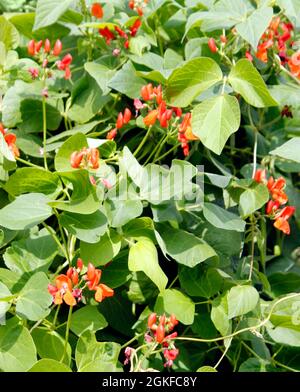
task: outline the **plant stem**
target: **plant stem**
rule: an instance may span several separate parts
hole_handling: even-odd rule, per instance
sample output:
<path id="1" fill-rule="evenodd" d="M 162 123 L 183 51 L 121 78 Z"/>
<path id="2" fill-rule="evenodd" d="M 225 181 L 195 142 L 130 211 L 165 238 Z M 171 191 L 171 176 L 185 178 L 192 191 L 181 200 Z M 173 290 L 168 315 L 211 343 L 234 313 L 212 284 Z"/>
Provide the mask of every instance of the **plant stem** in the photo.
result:
<path id="1" fill-rule="evenodd" d="M 58 315 L 61 305 L 58 305 L 57 307 L 53 321 L 53 329 L 55 329 L 56 324 Z"/>
<path id="2" fill-rule="evenodd" d="M 283 66 L 281 64 L 280 69 L 292 78 L 296 83 L 300 85 L 300 80 L 294 75 Z"/>
<path id="3" fill-rule="evenodd" d="M 251 219 L 251 239 L 251 259 L 249 276 L 248 280 L 250 281 L 252 280 L 252 276 L 254 263 L 254 259 L 255 241 L 255 219 L 252 213 L 250 220 Z"/>
<path id="4" fill-rule="evenodd" d="M 258 138 L 258 131 L 256 130 L 254 130 L 254 141 L 253 158 L 253 167 L 252 178 L 254 178 L 257 166 L 257 154 Z"/>
<path id="5" fill-rule="evenodd" d="M 136 340 L 144 334 L 142 333 L 139 334 L 135 336 L 131 339 L 125 343 L 121 346 L 121 350 L 125 348 L 130 344 Z"/>
<path id="6" fill-rule="evenodd" d="M 57 218 L 58 223 L 60 232 L 61 234 L 62 240 L 64 244 L 65 250 L 65 254 L 68 261 L 69 265 L 71 265 L 71 261 L 68 249 L 67 242 L 65 238 L 64 232 L 59 219 L 59 215 L 56 209 L 54 209 L 54 212 Z"/>
<path id="7" fill-rule="evenodd" d="M 48 170 L 47 159 L 46 145 L 47 141 L 47 127 L 46 108 L 46 99 L 44 95 L 42 101 L 43 119 L 43 148 L 44 166 L 46 170 Z"/>
<path id="8" fill-rule="evenodd" d="M 133 155 L 136 156 L 137 156 L 137 155 L 145 144 L 151 132 L 152 127 L 150 126 L 146 134 L 141 142 L 135 151 Z"/>
<path id="9" fill-rule="evenodd" d="M 269 313 L 267 317 L 258 324 L 254 326 L 250 327 L 246 327 L 234 332 L 231 334 L 226 336 L 222 336 L 217 338 L 211 339 L 202 339 L 190 337 L 178 337 L 173 340 L 177 340 L 188 341 L 194 342 L 205 343 L 211 343 L 219 341 L 222 341 L 239 335 L 242 333 L 256 330 L 262 327 L 269 322 L 270 319 L 276 306 L 281 303 L 289 299 L 294 298 L 300 296 L 300 292 L 295 294 L 289 295 L 285 297 L 281 298 L 273 304 Z"/>
<path id="10" fill-rule="evenodd" d="M 47 230 L 59 247 L 62 251 L 66 258 L 69 258 L 66 256 L 68 256 L 65 248 L 63 247 L 58 238 L 56 235 L 47 224 L 43 222 L 42 224 Z"/>
<path id="11" fill-rule="evenodd" d="M 218 362 L 217 363 L 214 367 L 214 369 L 217 369 L 220 364 L 226 355 L 231 345 L 232 338 L 230 342 L 231 343 L 227 343 L 227 346 Z"/>
<path id="12" fill-rule="evenodd" d="M 64 350 L 63 355 L 60 361 L 61 362 L 63 362 L 67 352 L 68 343 L 69 335 L 70 326 L 71 322 L 73 308 L 74 307 L 70 306 L 68 316 L 66 329 L 65 340 Z"/>
<path id="13" fill-rule="evenodd" d="M 159 161 L 164 158 L 179 147 L 181 145 L 179 144 L 177 145 L 176 145 L 169 150 L 165 153 L 153 161 L 153 163 L 157 163 L 155 162 Z"/>
<path id="14" fill-rule="evenodd" d="M 28 166 L 32 167 L 41 168 L 41 167 L 32 163 L 17 157 L 16 156 L 16 160 Z"/>

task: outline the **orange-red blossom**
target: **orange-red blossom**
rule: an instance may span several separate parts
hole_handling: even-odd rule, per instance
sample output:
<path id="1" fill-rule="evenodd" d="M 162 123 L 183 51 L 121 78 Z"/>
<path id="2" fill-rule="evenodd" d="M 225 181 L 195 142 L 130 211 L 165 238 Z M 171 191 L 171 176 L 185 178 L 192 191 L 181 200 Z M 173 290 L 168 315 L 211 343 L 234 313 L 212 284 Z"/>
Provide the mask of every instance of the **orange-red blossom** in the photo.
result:
<path id="1" fill-rule="evenodd" d="M 84 148 L 78 152 L 79 151 L 74 151 L 71 155 L 70 160 L 71 166 L 74 168 L 85 168 L 98 169 L 99 167 L 99 160 L 100 156 L 99 151 L 97 148 L 86 148 L 87 147 Z"/>
<path id="2" fill-rule="evenodd" d="M 95 291 L 95 299 L 97 302 L 101 302 L 106 298 L 114 295 L 114 290 L 104 284 L 100 283 L 101 275 L 102 271 L 95 268 L 93 264 L 89 263 L 86 274 L 82 276 L 83 264 L 82 259 L 77 259 L 77 268 L 71 267 L 67 270 L 66 274 L 62 274 L 55 278 L 54 284 L 48 284 L 48 292 L 52 295 L 54 304 L 59 305 L 64 302 L 70 306 L 74 306 L 82 299 L 82 292 L 86 287 L 91 291 Z"/>
<path id="3" fill-rule="evenodd" d="M 87 281 L 87 286 L 92 292 L 92 290 L 96 291 L 95 294 L 95 300 L 98 302 L 102 302 L 105 298 L 114 296 L 114 290 L 108 287 L 107 285 L 100 283 L 102 272 L 101 270 L 95 268 L 93 264 L 89 263 L 88 265 L 87 274 L 82 278 Z"/>
<path id="4" fill-rule="evenodd" d="M 11 152 L 13 153 L 14 157 L 18 157 L 20 156 L 20 152 L 18 148 L 15 143 L 17 138 L 15 134 L 11 133 L 7 133 L 2 123 L 0 123 L 0 134 L 1 132 L 7 145 Z"/>
<path id="5" fill-rule="evenodd" d="M 265 169 L 258 169 L 254 176 L 254 181 L 267 185 L 271 198 L 267 204 L 266 209 L 266 214 L 274 221 L 274 227 L 279 230 L 286 234 L 290 234 L 290 226 L 288 221 L 292 216 L 296 210 L 294 206 L 287 206 L 281 209 L 280 208 L 288 202 L 288 197 L 284 190 L 286 183 L 285 179 L 281 177 L 276 180 L 271 176 L 267 181 L 267 174 Z"/>

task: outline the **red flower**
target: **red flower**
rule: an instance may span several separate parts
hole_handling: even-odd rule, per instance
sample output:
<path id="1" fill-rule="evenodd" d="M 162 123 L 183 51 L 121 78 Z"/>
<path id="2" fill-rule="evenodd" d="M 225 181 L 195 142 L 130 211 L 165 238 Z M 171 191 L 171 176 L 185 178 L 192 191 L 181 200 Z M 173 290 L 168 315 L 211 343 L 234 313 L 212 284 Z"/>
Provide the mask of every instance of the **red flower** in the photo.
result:
<path id="1" fill-rule="evenodd" d="M 157 327 L 157 328 L 155 332 L 155 338 L 157 342 L 158 343 L 162 343 L 164 341 L 165 335 L 165 328 L 163 324 L 159 324 Z"/>
<path id="2" fill-rule="evenodd" d="M 254 176 L 254 180 L 259 183 L 266 183 L 266 178 L 267 180 L 266 174 L 266 170 L 264 169 L 259 169 L 257 170 L 256 171 Z"/>
<path id="3" fill-rule="evenodd" d="M 127 39 L 128 37 L 125 31 L 122 30 L 119 26 L 115 26 L 115 30 L 119 35 L 121 37 Z"/>
<path id="4" fill-rule="evenodd" d="M 276 216 L 274 226 L 274 227 L 281 231 L 285 234 L 289 235 L 290 233 L 290 226 L 288 222 L 288 219 L 293 215 L 295 211 L 295 207 L 290 206 L 283 208 Z"/>
<path id="5" fill-rule="evenodd" d="M 98 169 L 99 167 L 99 150 L 95 148 L 83 148 L 82 150 L 78 152 L 76 151 L 71 154 L 70 161 L 72 167 L 75 168 L 87 168 Z"/>
<path id="6" fill-rule="evenodd" d="M 54 45 L 54 47 L 52 53 L 55 56 L 59 56 L 62 50 L 62 44 L 60 40 L 58 39 L 57 39 Z"/>
<path id="7" fill-rule="evenodd" d="M 14 157 L 18 157 L 20 156 L 20 152 L 18 148 L 15 143 L 17 138 L 15 134 L 11 133 L 6 133 L 2 123 L 0 123 L 0 132 L 3 134 L 5 142 L 6 142 L 8 147 L 14 156 Z"/>
<path id="8" fill-rule="evenodd" d="M 130 122 L 132 115 L 131 111 L 127 108 L 126 108 L 124 112 L 123 118 L 124 124 L 126 124 Z"/>
<path id="9" fill-rule="evenodd" d="M 103 17 L 104 14 L 103 9 L 100 3 L 93 3 L 91 7 L 91 12 L 92 16 L 96 17 L 98 19 L 104 18 Z"/>
<path id="10" fill-rule="evenodd" d="M 146 126 L 150 126 L 154 125 L 158 117 L 158 110 L 153 110 L 148 113 L 148 114 L 143 120 L 143 121 Z"/>
<path id="11" fill-rule="evenodd" d="M 34 41 L 33 39 L 29 41 L 27 46 L 28 54 L 32 56 L 36 55 L 35 54 L 35 39 Z"/>
<path id="12" fill-rule="evenodd" d="M 117 135 L 117 128 L 115 128 L 113 129 L 107 133 L 106 139 L 107 138 L 109 140 L 114 140 Z"/>
<path id="13" fill-rule="evenodd" d="M 279 209 L 280 205 L 281 204 L 277 201 L 270 200 L 267 205 L 266 210 L 266 214 L 268 215 L 272 214 Z"/>
<path id="14" fill-rule="evenodd" d="M 117 129 L 121 129 L 122 128 L 124 123 L 123 118 L 123 114 L 120 112 L 117 119 L 116 126 Z"/>
<path id="15" fill-rule="evenodd" d="M 99 284 L 101 277 L 102 271 L 98 269 L 95 268 L 93 264 L 89 263 L 88 266 L 87 274 L 85 277 L 86 282 L 87 280 L 87 285 L 90 291 L 91 290 L 96 291 L 95 296 L 95 300 L 98 302 L 102 302 L 105 298 L 110 297 L 114 295 L 114 290 L 110 288 L 104 284 Z"/>
<path id="16" fill-rule="evenodd" d="M 155 329 L 157 328 L 156 323 L 157 319 L 157 315 L 156 313 L 152 313 L 148 318 L 148 327 L 151 329 L 155 326 L 154 330 Z"/>
<path id="17" fill-rule="evenodd" d="M 71 279 L 67 276 L 62 274 L 58 276 L 55 280 L 55 285 L 51 285 L 51 284 L 48 285 L 48 289 L 49 293 L 53 296 L 53 300 L 54 304 L 59 305 L 63 303 L 63 300 L 67 305 L 71 306 L 75 306 L 77 303 L 72 293 L 73 286 L 72 285 Z"/>
<path id="18" fill-rule="evenodd" d="M 141 92 L 141 96 L 144 101 L 147 101 L 153 99 L 154 96 L 153 91 L 153 86 L 150 82 L 148 85 L 142 87 Z"/>
<path id="19" fill-rule="evenodd" d="M 71 267 L 67 270 L 67 273 L 66 274 L 68 278 L 72 280 L 73 285 L 77 285 L 79 281 L 79 278 L 78 273 L 76 269 L 77 268 Z"/>
<path id="20" fill-rule="evenodd" d="M 216 43 L 214 38 L 210 38 L 208 41 L 208 46 L 210 50 L 212 53 L 216 53 L 218 51 L 218 47 L 217 49 Z"/>
<path id="21" fill-rule="evenodd" d="M 135 37 L 138 31 L 142 24 L 142 23 L 141 19 L 137 19 L 134 23 L 129 29 L 130 31 L 130 35 L 133 37 Z"/>
<path id="22" fill-rule="evenodd" d="M 44 46 L 44 52 L 46 53 L 50 53 L 51 49 L 51 45 L 49 40 L 48 37 L 45 41 Z"/>
<path id="23" fill-rule="evenodd" d="M 100 35 L 104 37 L 106 41 L 107 45 L 110 45 L 111 41 L 115 39 L 115 35 L 111 32 L 107 26 L 105 28 L 101 29 L 99 29 L 99 31 Z"/>
<path id="24" fill-rule="evenodd" d="M 250 62 L 253 62 L 253 57 L 249 51 L 246 51 L 245 56 Z"/>

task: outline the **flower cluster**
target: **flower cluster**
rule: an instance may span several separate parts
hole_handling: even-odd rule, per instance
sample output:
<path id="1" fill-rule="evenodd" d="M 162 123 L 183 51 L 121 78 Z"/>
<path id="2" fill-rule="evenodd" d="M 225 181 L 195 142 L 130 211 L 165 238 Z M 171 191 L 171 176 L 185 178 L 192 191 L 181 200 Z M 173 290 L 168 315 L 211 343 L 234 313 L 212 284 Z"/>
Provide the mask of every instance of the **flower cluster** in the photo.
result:
<path id="1" fill-rule="evenodd" d="M 147 0 L 130 0 L 128 5 L 130 9 L 134 10 L 135 11 L 141 16 L 144 14 L 144 10 L 146 7 L 149 1 Z"/>
<path id="2" fill-rule="evenodd" d="M 0 134 L 1 132 L 3 136 L 5 141 L 6 142 L 8 147 L 15 157 L 19 157 L 20 155 L 19 149 L 18 148 L 15 143 L 17 138 L 15 134 L 7 132 L 7 128 L 6 130 L 1 122 L 0 125 Z"/>
<path id="3" fill-rule="evenodd" d="M 84 148 L 78 152 L 79 151 L 74 151 L 71 155 L 70 160 L 71 166 L 74 168 L 97 169 L 99 168 L 99 150 L 96 148 L 85 148 L 87 147 Z"/>
<path id="4" fill-rule="evenodd" d="M 173 339 L 177 337 L 177 332 L 170 333 L 175 327 L 178 323 L 178 321 L 173 313 L 169 318 L 164 315 L 157 317 L 157 313 L 152 313 L 148 318 L 148 331 L 145 335 L 145 341 L 148 343 L 155 342 L 161 345 L 163 349 L 163 354 L 166 360 L 164 367 L 171 367 L 174 361 L 179 354 L 179 350 L 175 346 Z"/>
<path id="5" fill-rule="evenodd" d="M 99 3 L 93 3 L 91 7 L 91 15 L 98 19 L 102 19 L 104 15 L 104 12 L 101 4 Z"/>
<path id="6" fill-rule="evenodd" d="M 130 27 L 125 30 L 118 26 L 114 26 L 114 31 L 111 31 L 106 25 L 104 28 L 100 28 L 99 30 L 99 34 L 104 38 L 107 45 L 111 45 L 112 41 L 116 40 L 120 41 L 120 46 L 122 46 L 126 49 L 130 48 L 129 47 L 129 37 L 135 37 L 142 23 L 141 19 L 137 18 L 134 22 Z M 118 56 L 120 53 L 119 45 L 117 43 L 117 47 L 113 50 L 113 55 Z"/>
<path id="7" fill-rule="evenodd" d="M 288 60 L 287 49 L 293 45 L 292 36 L 292 32 L 294 28 L 292 24 L 281 21 L 280 17 L 275 17 L 271 22 L 268 28 L 263 35 L 258 46 L 256 56 L 259 59 L 263 62 L 267 63 L 268 59 L 268 50 L 271 48 L 276 51 L 281 59 L 283 66 Z"/>
<path id="8" fill-rule="evenodd" d="M 95 299 L 97 302 L 101 302 L 106 298 L 114 295 L 114 291 L 104 284 L 100 283 L 102 271 L 95 268 L 93 264 L 89 263 L 87 269 L 83 265 L 82 259 L 77 259 L 77 267 L 70 267 L 65 274 L 61 274 L 55 278 L 55 284 L 48 284 L 48 292 L 52 295 L 54 304 L 59 305 L 64 302 L 70 306 L 74 306 L 82 300 L 83 290 L 87 288 L 90 291 L 95 291 Z"/>
<path id="9" fill-rule="evenodd" d="M 114 140 L 117 135 L 118 130 L 120 130 L 124 125 L 128 124 L 132 117 L 132 113 L 131 113 L 130 109 L 126 108 L 124 111 L 124 113 L 120 112 L 119 112 L 115 128 L 108 132 L 107 137 L 107 139 L 112 140 Z"/>
<path id="10" fill-rule="evenodd" d="M 279 230 L 286 234 L 290 234 L 290 226 L 288 220 L 291 218 L 295 211 L 295 207 L 291 206 L 286 206 L 282 208 L 288 201 L 288 197 L 284 190 L 286 183 L 285 179 L 281 177 L 276 180 L 271 176 L 267 181 L 267 174 L 265 169 L 260 169 L 256 171 L 254 178 L 255 181 L 267 185 L 271 198 L 267 204 L 266 209 L 266 213 L 270 219 L 275 221 L 274 223 L 274 227 Z"/>
<path id="11" fill-rule="evenodd" d="M 178 135 L 178 139 L 180 142 L 185 156 L 188 156 L 189 152 L 189 141 L 199 140 L 192 132 L 191 123 L 191 113 L 186 113 L 184 116 L 180 108 L 174 107 L 169 108 L 163 98 L 163 93 L 161 85 L 155 87 L 150 83 L 147 85 L 142 87 L 140 95 L 144 103 L 138 99 L 134 100 L 134 105 L 137 111 L 147 108 L 148 112 L 143 119 L 144 124 L 148 127 L 153 125 L 158 121 L 162 128 L 176 128 Z M 179 123 L 182 118 L 181 125 Z"/>
<path id="12" fill-rule="evenodd" d="M 56 41 L 52 49 L 49 39 L 47 39 L 44 41 L 41 40 L 37 42 L 33 39 L 28 42 L 27 49 L 30 56 L 36 57 L 41 64 L 43 69 L 45 69 L 48 77 L 51 77 L 51 71 L 47 67 L 49 63 L 56 60 L 55 64 L 58 69 L 64 71 L 64 75 L 65 79 L 71 79 L 71 73 L 70 66 L 73 60 L 71 54 L 67 54 L 61 59 L 56 59 L 61 54 L 62 48 L 62 43 L 58 38 Z M 29 71 L 33 79 L 39 78 L 39 69 L 30 66 Z"/>

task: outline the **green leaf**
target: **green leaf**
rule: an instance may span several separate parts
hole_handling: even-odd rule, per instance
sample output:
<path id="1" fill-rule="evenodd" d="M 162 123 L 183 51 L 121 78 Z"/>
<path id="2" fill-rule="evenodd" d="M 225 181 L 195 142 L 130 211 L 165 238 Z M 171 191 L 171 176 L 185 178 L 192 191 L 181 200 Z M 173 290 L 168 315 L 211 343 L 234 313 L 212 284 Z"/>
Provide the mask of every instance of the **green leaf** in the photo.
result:
<path id="1" fill-rule="evenodd" d="M 225 94 L 208 99 L 204 101 L 195 107 L 192 112 L 192 125 L 193 133 L 200 138 L 201 142 L 208 148 L 217 154 L 220 155 L 229 137 L 239 129 L 241 117 L 239 104 L 237 98 L 226 94 Z"/>
<path id="2" fill-rule="evenodd" d="M 249 358 L 241 364 L 239 368 L 239 372 L 266 372 L 266 368 L 265 363 L 257 358 Z"/>
<path id="3" fill-rule="evenodd" d="M 64 355 L 63 365 L 70 365 L 71 361 L 71 347 L 69 343 L 67 345 L 67 351 L 64 357 L 65 345 L 65 340 L 55 331 L 50 330 L 46 330 L 42 328 L 35 328 L 32 332 L 32 337 L 34 341 L 38 354 L 41 359 L 50 359 L 60 361 L 62 361 Z"/>
<path id="4" fill-rule="evenodd" d="M 101 237 L 99 242 L 92 244 L 81 241 L 80 246 L 80 253 L 81 257 L 86 264 L 89 262 L 93 263 L 96 266 L 104 265 L 111 261 L 119 252 L 121 247 L 121 240 L 120 236 L 111 231 L 110 235 L 107 233 Z"/>
<path id="5" fill-rule="evenodd" d="M 28 370 L 28 372 L 43 372 L 41 373 L 48 372 L 54 372 L 52 373 L 61 372 L 72 372 L 72 371 L 69 367 L 62 363 L 54 360 L 52 359 L 41 359 L 33 365 L 31 369 Z"/>
<path id="6" fill-rule="evenodd" d="M 289 83 L 285 83 L 287 84 L 279 83 L 281 84 L 269 86 L 270 92 L 274 99 L 278 102 L 280 106 L 290 105 L 292 106 L 299 107 L 300 105 L 300 93 L 299 88 L 297 84 Z M 299 4 L 300 6 L 300 1 Z"/>
<path id="7" fill-rule="evenodd" d="M 42 96 L 43 85 L 41 81 L 35 81 L 31 83 L 26 83 L 21 80 L 16 80 L 15 84 L 8 89 L 3 99 L 2 114 L 2 121 L 7 127 L 12 128 L 18 125 L 19 129 L 28 133 L 41 132 L 43 125 L 43 119 Z M 47 100 L 46 107 L 47 130 L 57 130 L 62 118 L 58 105 L 63 102 L 55 98 L 51 98 L 51 93 Z"/>
<path id="8" fill-rule="evenodd" d="M 102 108 L 110 101 L 111 97 L 103 94 L 97 83 L 95 83 L 94 79 L 90 77 L 86 77 L 79 80 L 78 85 L 74 89 L 72 95 L 72 104 L 70 108 L 67 112 L 68 117 L 73 121 L 83 124 L 87 122 L 93 118 L 96 114 L 100 113 Z"/>
<path id="9" fill-rule="evenodd" d="M 132 99 L 140 97 L 140 91 L 142 87 L 146 84 L 145 80 L 139 77 L 132 63 L 129 60 L 114 76 L 108 83 L 108 87 L 117 91 L 127 96 Z"/>
<path id="10" fill-rule="evenodd" d="M 52 215 L 52 209 L 48 204 L 49 200 L 47 196 L 39 193 L 32 193 L 24 195 L 18 196 L 14 201 L 6 206 L 0 210 L 0 219 L 1 225 L 9 229 L 16 230 L 20 230 L 27 229 L 36 225 L 42 222 L 48 218 Z"/>
<path id="11" fill-rule="evenodd" d="M 59 0 L 38 0 L 37 5 L 35 22 L 33 30 L 37 30 L 43 27 L 45 27 L 53 24 L 68 10 L 70 6 L 73 2 L 73 0 L 64 0 L 63 2 Z"/>
<path id="12" fill-rule="evenodd" d="M 214 226 L 221 229 L 242 232 L 244 232 L 246 224 L 240 217 L 224 209 L 215 204 L 211 203 L 205 203 L 204 205 L 203 212 L 205 219 L 211 223 Z"/>
<path id="13" fill-rule="evenodd" d="M 256 51 L 260 39 L 265 31 L 268 27 L 272 19 L 273 13 L 273 9 L 270 7 L 261 7 L 256 10 L 244 21 L 236 25 L 237 32 L 241 35 L 241 37 L 251 44 L 252 48 Z"/>
<path id="14" fill-rule="evenodd" d="M 11 294 L 10 290 L 7 288 L 5 284 L 3 284 L 0 280 L 0 325 L 5 325 L 5 317 L 6 313 L 9 309 L 11 305 L 11 300 L 13 299 L 12 297 L 10 301 Z"/>
<path id="15" fill-rule="evenodd" d="M 36 355 L 36 349 L 32 338 L 27 328 L 24 327 L 18 324 L 18 318 L 13 318 L 8 320 L 6 325 L 0 327 L 0 370 L 3 372 L 25 372 L 29 370 L 37 360 Z"/>
<path id="16" fill-rule="evenodd" d="M 245 59 L 240 59 L 232 69 L 229 75 L 228 79 L 234 90 L 236 92 L 242 95 L 246 102 L 252 106 L 260 108 L 273 106 L 277 106 L 278 104 L 272 97 L 263 79 L 257 70 L 254 66 L 249 60 Z"/>
<path id="17" fill-rule="evenodd" d="M 31 193 L 29 192 L 42 193 L 48 195 L 54 195 L 59 193 L 61 189 L 61 186 L 59 178 L 56 173 L 52 173 L 41 168 L 19 168 L 14 174 L 10 176 L 4 187 L 7 192 L 14 196 L 18 196 L 24 193 Z"/>
<path id="18" fill-rule="evenodd" d="M 50 311 L 49 307 L 52 302 L 52 297 L 49 293 L 47 288 L 49 281 L 45 273 L 41 272 L 36 272 L 28 281 L 21 291 L 17 301 L 16 312 L 20 317 L 28 319 L 33 321 L 37 321 L 47 316 Z"/>
<path id="19" fill-rule="evenodd" d="M 231 322 L 228 316 L 228 309 L 227 296 L 223 296 L 215 299 L 212 304 L 211 315 L 211 319 L 216 328 L 221 334 L 223 336 L 224 336 L 228 335 L 231 331 Z"/>
<path id="20" fill-rule="evenodd" d="M 23 238 L 18 241 L 12 242 L 11 246 L 7 248 L 3 256 L 6 266 L 11 270 L 20 275 L 27 273 L 31 273 L 41 271 L 46 272 L 49 266 L 58 252 L 58 248 L 57 244 L 53 239 L 49 232 L 45 229 L 40 230 L 42 231 L 31 233 L 28 238 Z"/>
<path id="21" fill-rule="evenodd" d="M 99 312 L 95 306 L 85 306 L 73 313 L 71 323 L 71 329 L 77 336 L 81 336 L 84 332 L 88 331 L 95 332 L 105 328 L 109 325 L 103 315 Z"/>
<path id="22" fill-rule="evenodd" d="M 107 220 L 105 215 L 101 211 L 97 211 L 92 214 L 87 215 L 77 214 L 65 212 L 59 216 L 60 221 L 61 225 L 67 229 L 70 234 L 75 235 L 79 239 L 88 243 L 96 243 L 100 241 L 100 237 L 104 235 L 107 229 Z"/>
<path id="23" fill-rule="evenodd" d="M 173 229 L 167 225 L 161 224 L 157 224 L 156 226 L 161 237 L 162 242 L 159 240 L 159 244 L 163 250 L 179 263 L 191 268 L 204 261 L 212 257 L 216 256 L 214 249 L 201 239 L 197 237 L 192 234 L 180 229 Z"/>
<path id="24" fill-rule="evenodd" d="M 100 202 L 97 195 L 95 187 L 91 184 L 88 170 L 78 169 L 80 170 L 76 170 L 68 172 L 62 172 L 58 173 L 60 177 L 64 179 L 66 183 L 72 183 L 73 189 L 72 195 L 70 201 L 59 201 L 49 202 L 49 205 L 60 210 L 67 211 L 73 213 L 87 215 L 92 214 L 97 211 L 100 207 Z"/>
<path id="25" fill-rule="evenodd" d="M 167 289 L 162 295 L 163 301 L 163 305 L 166 312 L 170 314 L 175 314 L 176 318 L 184 325 L 189 325 L 193 324 L 194 320 L 195 310 L 195 304 L 190 298 L 179 291 L 174 289 Z"/>
<path id="26" fill-rule="evenodd" d="M 123 250 L 114 258 L 112 263 L 106 268 L 102 270 L 102 279 L 109 287 L 114 288 L 120 287 L 124 284 L 131 278 L 131 274 L 128 268 L 128 250 Z M 1 274 L 0 277 L 1 279 Z"/>
<path id="27" fill-rule="evenodd" d="M 210 298 L 217 294 L 221 289 L 223 285 L 224 280 L 220 273 L 217 269 L 211 268 L 204 270 L 201 265 L 196 267 L 190 268 L 184 267 L 180 269 L 179 278 L 182 287 L 186 292 L 190 296 Z"/>
<path id="28" fill-rule="evenodd" d="M 104 316 L 108 323 L 110 327 L 124 335 L 132 338 L 134 334 L 133 327 L 136 321 L 135 317 L 132 313 L 132 304 L 123 294 L 117 291 L 114 296 L 106 299 L 98 305 L 98 307 Z"/>
<path id="29" fill-rule="evenodd" d="M 169 78 L 168 78 L 166 90 L 166 98 L 169 104 L 179 107 L 186 107 L 198 96 L 203 92 L 217 83 L 222 80 L 223 75 L 221 70 L 217 63 L 211 58 L 202 57 L 202 58 L 193 59 L 187 62 L 182 66 L 173 71 Z"/>
<path id="30" fill-rule="evenodd" d="M 7 50 L 14 49 L 18 47 L 20 38 L 18 32 L 12 23 L 9 22 L 4 16 L 0 16 L 0 41 L 4 43 Z"/>
<path id="31" fill-rule="evenodd" d="M 243 192 L 240 198 L 240 208 L 242 216 L 247 216 L 258 210 L 262 207 L 268 202 L 269 198 L 269 193 L 267 187 L 263 184 L 253 183 L 249 188 L 249 189 Z"/>
<path id="32" fill-rule="evenodd" d="M 93 77 L 101 89 L 103 93 L 103 95 L 108 95 L 111 90 L 108 86 L 109 81 L 112 79 L 116 72 L 115 70 L 109 68 L 105 65 L 94 62 L 86 62 L 84 66 L 85 70 L 88 72 L 91 77 Z"/>
<path id="33" fill-rule="evenodd" d="M 69 34 L 70 30 L 69 28 L 58 23 L 52 25 L 45 28 L 42 28 L 33 32 L 33 29 L 35 17 L 35 13 L 34 12 L 30 13 L 22 13 L 13 15 L 9 20 L 16 28 L 21 34 L 30 39 L 43 40 L 47 38 L 53 43 L 56 39 L 61 39 Z"/>
<path id="34" fill-rule="evenodd" d="M 271 155 L 275 155 L 281 158 L 294 161 L 300 163 L 300 158 L 299 154 L 300 148 L 300 137 L 296 137 L 291 139 L 279 147 L 275 149 L 270 152 Z"/>
<path id="35" fill-rule="evenodd" d="M 288 294 L 291 292 L 300 292 L 300 275 L 296 273 L 290 272 L 278 272 L 268 276 L 268 280 L 271 286 L 271 291 L 277 296 Z"/>
<path id="36" fill-rule="evenodd" d="M 196 371 L 198 372 L 217 372 L 217 371 L 214 367 L 208 366 L 203 366 Z"/>
<path id="37" fill-rule="evenodd" d="M 113 372 L 122 371 L 118 364 L 118 358 L 121 347 L 119 344 L 112 342 L 97 342 L 95 335 L 91 332 L 87 330 L 80 338 L 77 343 L 75 356 L 78 372 Z"/>
<path id="38" fill-rule="evenodd" d="M 228 307 L 228 315 L 229 319 L 246 314 L 251 311 L 255 308 L 257 304 L 259 299 L 259 295 L 257 291 L 254 287 L 250 286 L 235 286 L 237 287 L 232 287 L 227 295 Z"/>
<path id="39" fill-rule="evenodd" d="M 166 276 L 160 266 L 158 260 L 158 256 L 156 248 L 153 242 L 149 238 L 145 237 L 140 237 L 137 242 L 130 247 L 129 253 L 128 264 L 129 270 L 135 272 L 142 271 L 154 282 L 161 292 L 165 290 L 168 280 Z"/>

